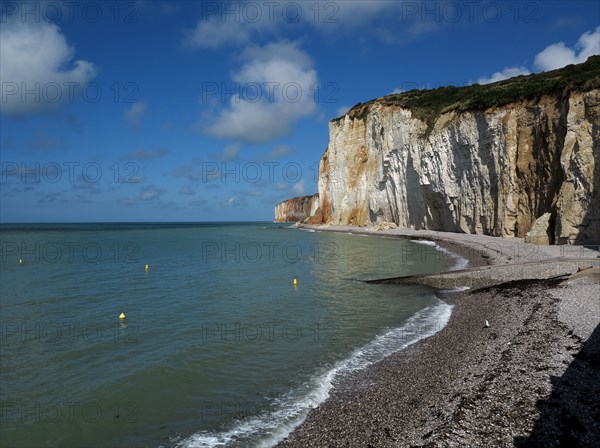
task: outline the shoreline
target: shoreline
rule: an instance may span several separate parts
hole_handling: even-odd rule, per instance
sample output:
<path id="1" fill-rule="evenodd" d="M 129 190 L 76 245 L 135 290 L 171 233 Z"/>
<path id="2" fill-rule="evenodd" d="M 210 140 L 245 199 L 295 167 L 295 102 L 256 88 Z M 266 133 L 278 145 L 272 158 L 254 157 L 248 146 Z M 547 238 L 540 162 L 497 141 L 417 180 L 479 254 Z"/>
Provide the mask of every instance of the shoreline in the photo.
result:
<path id="1" fill-rule="evenodd" d="M 600 344 L 600 289 L 598 268 L 576 273 L 578 269 L 598 264 L 598 252 L 573 246 L 531 246 L 518 239 L 509 240 L 484 236 L 398 229 L 380 231 L 346 226 L 300 226 L 308 229 L 429 240 L 469 260 L 469 269 L 432 275 L 460 278 L 480 278 L 473 289 L 443 297 L 454 306 L 448 325 L 436 333 L 337 383 L 328 399 L 308 414 L 307 419 L 275 446 L 279 447 L 362 446 L 561 446 L 567 443 L 577 443 L 581 446 L 600 446 L 600 403 L 590 400 L 589 396 L 600 396 L 599 372 Z M 550 279 L 556 271 L 566 275 Z"/>

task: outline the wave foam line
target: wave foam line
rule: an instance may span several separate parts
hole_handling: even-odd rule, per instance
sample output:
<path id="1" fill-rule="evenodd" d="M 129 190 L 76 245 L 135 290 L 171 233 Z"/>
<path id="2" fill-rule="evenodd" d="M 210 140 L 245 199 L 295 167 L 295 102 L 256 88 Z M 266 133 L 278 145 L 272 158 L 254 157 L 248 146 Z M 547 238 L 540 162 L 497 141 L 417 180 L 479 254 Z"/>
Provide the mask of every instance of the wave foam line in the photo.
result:
<path id="1" fill-rule="evenodd" d="M 414 239 L 413 242 L 424 245 L 435 247 L 436 249 L 449 255 L 456 260 L 454 265 L 448 270 L 459 270 L 467 268 L 469 263 L 467 259 L 456 253 L 441 246 L 435 242 L 428 240 Z"/>
<path id="2" fill-rule="evenodd" d="M 437 304 L 427 307 L 414 314 L 400 327 L 386 331 L 364 346 L 353 351 L 349 357 L 339 361 L 332 367 L 315 376 L 310 380 L 276 400 L 269 415 L 260 415 L 244 421 L 239 421 L 232 429 L 222 432 L 209 432 L 205 431 L 197 433 L 182 442 L 179 447 L 186 448 L 258 446 L 262 448 L 271 447 L 283 439 L 304 421 L 309 411 L 323 402 L 329 397 L 331 390 L 339 379 L 353 372 L 361 370 L 406 347 L 422 339 L 432 336 L 443 328 L 450 318 L 452 306 L 441 301 Z"/>

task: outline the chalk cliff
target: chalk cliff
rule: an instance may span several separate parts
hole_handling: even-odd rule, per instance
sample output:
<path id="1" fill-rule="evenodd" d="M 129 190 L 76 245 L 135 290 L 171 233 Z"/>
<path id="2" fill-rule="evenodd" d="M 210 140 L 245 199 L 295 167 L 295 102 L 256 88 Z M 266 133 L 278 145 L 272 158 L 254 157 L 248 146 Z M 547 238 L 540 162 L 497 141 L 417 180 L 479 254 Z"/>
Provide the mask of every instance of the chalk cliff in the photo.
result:
<path id="1" fill-rule="evenodd" d="M 275 206 L 275 222 L 302 222 L 312 215 L 316 213 L 318 206 L 318 194 L 310 196 L 303 196 L 294 198 L 281 202 Z"/>
<path id="2" fill-rule="evenodd" d="M 542 74 L 516 78 L 487 86 L 451 87 L 429 91 L 416 91 L 383 97 L 365 104 L 358 104 L 344 116 L 329 122 L 330 143 L 320 162 L 318 208 L 307 221 L 362 226 L 391 221 L 401 227 L 482 234 L 506 237 L 524 237 L 534 226 L 535 240 L 546 234 L 549 243 L 600 242 L 600 57 L 591 57 L 586 63 Z M 281 211 L 286 209 L 285 202 L 277 205 Z"/>

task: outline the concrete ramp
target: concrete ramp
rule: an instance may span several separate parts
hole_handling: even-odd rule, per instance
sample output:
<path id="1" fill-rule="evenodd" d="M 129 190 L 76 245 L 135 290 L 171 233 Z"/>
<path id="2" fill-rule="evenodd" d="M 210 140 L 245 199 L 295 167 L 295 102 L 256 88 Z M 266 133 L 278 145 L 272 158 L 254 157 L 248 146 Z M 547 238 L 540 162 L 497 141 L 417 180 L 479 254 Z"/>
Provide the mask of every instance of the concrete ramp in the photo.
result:
<path id="1" fill-rule="evenodd" d="M 419 284 L 441 289 L 467 288 L 476 289 L 501 284 L 513 280 L 536 279 L 547 279 L 565 277 L 568 281 L 571 276 L 578 275 L 588 281 L 592 281 L 598 277 L 600 268 L 600 259 L 594 258 L 556 258 L 547 260 L 500 265 L 494 265 L 428 274 L 369 280 L 365 282 L 375 284 Z M 585 274 L 581 273 L 593 269 Z"/>

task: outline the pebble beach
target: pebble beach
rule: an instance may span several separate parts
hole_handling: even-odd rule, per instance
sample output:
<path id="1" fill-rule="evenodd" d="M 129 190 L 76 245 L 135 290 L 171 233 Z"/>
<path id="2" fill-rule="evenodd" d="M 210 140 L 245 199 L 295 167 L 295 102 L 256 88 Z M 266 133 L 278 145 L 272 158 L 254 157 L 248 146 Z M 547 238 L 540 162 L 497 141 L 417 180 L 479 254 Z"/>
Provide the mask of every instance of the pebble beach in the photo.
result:
<path id="1" fill-rule="evenodd" d="M 484 236 L 400 229 L 380 230 L 342 226 L 302 226 L 318 231 L 333 231 L 427 240 L 461 255 L 469 261 L 469 269 L 408 280 L 418 283 L 447 285 L 451 277 L 462 292 L 440 293 L 442 299 L 453 305 L 451 320 L 441 331 L 386 358 L 382 361 L 341 381 L 323 404 L 311 411 L 305 421 L 276 446 L 281 447 L 437 447 L 480 446 L 527 447 L 600 447 L 600 268 L 597 248 L 566 246 L 532 246 L 519 239 L 504 239 Z M 403 283 L 406 279 L 389 279 L 387 283 Z"/>

